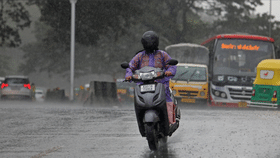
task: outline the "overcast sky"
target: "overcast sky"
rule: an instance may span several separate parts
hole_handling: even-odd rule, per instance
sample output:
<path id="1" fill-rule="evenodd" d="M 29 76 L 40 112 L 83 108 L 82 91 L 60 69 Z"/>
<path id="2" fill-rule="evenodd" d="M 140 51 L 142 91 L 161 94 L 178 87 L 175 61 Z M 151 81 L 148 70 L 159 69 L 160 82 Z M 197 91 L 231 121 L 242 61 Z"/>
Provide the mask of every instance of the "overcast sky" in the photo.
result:
<path id="1" fill-rule="evenodd" d="M 278 21 L 280 21 L 280 0 L 271 0 L 271 14 L 276 17 L 274 18 Z M 261 1 L 263 4 L 263 6 L 260 6 L 256 8 L 256 13 L 268 13 L 269 15 L 270 5 L 270 0 L 261 0 Z"/>

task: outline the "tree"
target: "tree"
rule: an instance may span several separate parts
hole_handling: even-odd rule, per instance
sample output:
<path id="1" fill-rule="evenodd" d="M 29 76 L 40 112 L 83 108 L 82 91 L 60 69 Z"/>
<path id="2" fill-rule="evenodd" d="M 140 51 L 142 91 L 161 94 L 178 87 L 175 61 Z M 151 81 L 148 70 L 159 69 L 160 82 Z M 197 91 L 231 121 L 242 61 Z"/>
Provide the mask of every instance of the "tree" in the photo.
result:
<path id="1" fill-rule="evenodd" d="M 217 2 L 215 3 L 210 3 L 211 9 L 211 13 L 209 13 L 218 17 L 218 19 L 213 23 L 212 28 L 212 35 L 216 34 L 227 33 L 243 32 L 246 33 L 256 33 L 258 29 L 255 28 L 260 27 L 256 25 L 261 23 L 256 23 L 256 18 L 253 14 L 254 9 L 255 10 L 256 5 L 262 5 L 261 1 L 259 0 L 231 0 L 225 1 L 221 0 L 217 0 Z M 260 19 L 257 16 L 258 20 Z"/>
<path id="2" fill-rule="evenodd" d="M 26 63 L 22 64 L 20 67 L 20 72 L 21 70 L 24 74 L 28 74 L 30 73 L 39 71 L 40 72 L 46 71 L 49 72 L 49 76 L 53 75 L 54 74 L 60 74 L 64 75 L 65 71 L 69 68 L 68 59 L 70 59 L 70 54 L 65 52 L 70 49 L 66 45 L 59 42 L 54 42 L 53 39 L 57 38 L 57 34 L 53 28 L 45 24 L 46 23 L 35 22 L 35 37 L 37 38 L 37 42 L 36 43 L 32 43 L 25 45 L 21 48 L 24 52 L 28 52 L 22 58 L 26 59 Z"/>
<path id="3" fill-rule="evenodd" d="M 107 72 L 111 73 L 110 69 L 115 69 L 117 63 L 127 59 L 127 54 L 131 53 L 129 59 L 142 47 L 140 41 L 142 33 L 152 27 L 161 35 L 161 44 L 162 46 L 176 42 L 176 36 L 181 34 L 185 31 L 179 31 L 175 30 L 176 34 L 174 39 L 167 31 L 172 31 L 175 27 L 179 28 L 176 23 L 166 30 L 161 28 L 162 24 L 158 22 L 154 25 L 147 25 L 159 16 L 162 20 L 166 18 L 161 15 L 160 7 L 164 8 L 167 3 L 160 5 L 160 1 L 155 1 L 156 3 L 145 0 L 143 1 L 134 0 L 112 1 L 99 1 L 79 0 L 76 5 L 76 43 L 82 47 L 87 46 L 93 50 L 94 54 L 91 53 L 85 54 L 89 51 L 80 52 L 85 56 L 90 56 L 91 62 L 86 59 L 82 61 L 89 64 L 91 68 L 91 72 L 98 73 L 103 72 Z M 49 27 L 48 32 L 43 35 L 45 36 L 36 36 L 41 38 L 36 44 L 28 45 L 23 49 L 28 53 L 25 57 L 27 61 L 26 66 L 21 67 L 27 73 L 34 71 L 33 65 L 40 61 L 40 67 L 38 71 L 45 71 L 56 73 L 61 73 L 68 70 L 64 65 L 70 65 L 65 61 L 57 62 L 60 60 L 65 60 L 70 49 L 70 9 L 71 9 L 69 0 L 63 0 L 59 1 L 51 0 L 43 1 L 29 0 L 30 5 L 36 4 L 40 8 L 42 16 L 39 20 Z M 78 62 L 75 66 L 75 72 L 88 72 L 81 69 L 87 69 L 89 68 L 81 67 Z M 154 5 L 160 6 L 158 10 L 154 11 Z M 169 14 L 169 20 L 173 21 L 175 19 Z M 104 65 L 107 61 L 111 64 Z M 168 25 L 173 22 L 168 21 Z M 40 31 L 35 31 L 41 35 Z M 97 65 L 101 68 L 96 69 Z M 130 48 L 126 46 L 130 44 Z M 41 47 L 40 51 L 37 50 Z"/>
<path id="4" fill-rule="evenodd" d="M 207 0 L 188 0 L 184 1 L 178 0 L 158 0 L 150 1 L 144 0 L 146 1 L 142 1 L 142 6 L 143 14 L 140 19 L 141 23 L 149 29 L 155 30 L 157 32 L 164 38 L 166 39 L 167 43 L 171 44 L 183 42 L 192 42 L 196 40 L 194 39 L 200 38 L 205 35 L 202 34 L 207 32 L 207 24 L 200 20 L 199 11 L 203 10 L 201 5 L 200 7 L 198 3 L 207 2 Z M 193 36 L 194 33 L 197 36 Z"/>
<path id="5" fill-rule="evenodd" d="M 255 15 L 253 14 L 254 8 L 258 5 L 262 5 L 262 3 L 258 0 L 253 1 L 243 0 L 237 1 L 232 0 L 228 1 L 220 1 L 222 6 L 226 10 L 220 10 L 216 9 L 216 15 L 221 17 L 218 20 L 213 23 L 212 28 L 212 32 L 211 36 L 214 35 L 224 33 L 232 33 L 241 32 L 245 33 L 258 35 L 269 36 L 269 24 L 271 20 L 272 30 L 272 36 L 276 41 L 276 45 L 279 45 L 280 35 L 279 31 L 280 27 L 280 22 L 275 20 L 274 21 L 274 16 L 271 16 L 266 13 L 265 13 L 261 15 L 259 14 Z M 223 14 L 224 13 L 221 12 L 224 12 L 225 16 L 219 16 Z"/>
<path id="6" fill-rule="evenodd" d="M 103 0 L 105 1 L 97 0 L 96 1 L 90 0 L 78 0 L 76 4 L 76 38 L 76 42 L 87 46 L 96 44 L 99 39 L 100 35 L 106 34 L 109 30 L 113 30 L 115 35 L 114 38 L 118 38 L 120 35 L 126 34 L 126 29 L 129 25 L 133 23 L 132 19 L 132 15 L 140 15 L 141 13 L 137 7 L 137 5 L 133 4 L 133 0 L 111 1 Z M 35 0 L 29 0 L 29 5 L 35 4 L 40 8 L 42 16 L 41 15 L 40 21 L 45 23 L 54 29 L 54 33 L 57 34 L 53 40 L 56 42 L 58 42 L 69 45 L 70 40 L 70 30 L 71 8 L 69 0 L 45 0 L 41 1 Z"/>
<path id="7" fill-rule="evenodd" d="M 0 36 L 0 46 L 16 47 L 20 45 L 21 44 L 21 40 L 19 34 L 19 30 L 23 30 L 25 27 L 29 27 L 31 22 L 29 18 L 29 13 L 25 8 L 23 2 L 22 2 L 15 0 L 0 0 L 0 31 L 1 29 Z"/>
<path id="8" fill-rule="evenodd" d="M 249 20 L 252 24 L 251 12 L 256 5 L 261 5 L 260 0 L 188 0 L 184 1 L 180 0 L 155 0 L 151 1 L 147 0 L 123 0 L 105 1 L 97 0 L 93 1 L 89 0 L 78 0 L 76 7 L 76 51 L 75 70 L 76 76 L 88 73 L 106 73 L 114 75 L 120 71 L 119 64 L 123 61 L 129 61 L 137 51 L 141 49 L 141 45 L 140 40 L 143 33 L 148 30 L 153 30 L 159 34 L 160 38 L 160 49 L 164 49 L 167 45 L 183 42 L 197 43 L 213 33 L 217 33 L 221 30 L 229 33 L 239 28 L 243 30 Z M 28 61 L 23 68 L 27 74 L 33 71 L 37 71 L 32 69 L 32 63 L 40 62 L 40 67 L 38 71 L 47 71 L 51 73 L 69 74 L 70 30 L 70 17 L 71 9 L 69 0 L 62 0 L 58 1 L 54 0 L 29 0 L 30 5 L 35 4 L 40 8 L 42 15 L 39 22 L 44 24 L 48 28 L 44 34 L 37 29 L 38 42 L 24 48 L 27 53 L 25 57 Z M 204 22 L 199 18 L 202 12 L 219 17 L 218 21 L 212 24 Z M 237 27 L 232 27 L 233 23 L 241 25 Z M 204 8 L 204 4 L 210 7 L 206 10 Z M 35 55 L 33 50 L 37 50 Z"/>
<path id="9" fill-rule="evenodd" d="M 9 62 L 11 58 L 9 56 L 5 55 L 0 55 L 0 76 L 6 76 L 8 73 L 9 71 L 10 73 L 11 69 L 9 66 Z"/>
<path id="10" fill-rule="evenodd" d="M 118 1 L 99 1 L 79 0 L 76 6 L 76 41 L 75 64 L 75 76 L 83 75 L 83 74 L 92 72 L 88 68 L 101 65 L 97 62 L 104 61 L 103 57 L 108 54 L 93 45 L 102 45 L 100 37 L 106 35 L 110 35 L 111 42 L 116 42 L 120 36 L 126 34 L 128 26 L 133 24 L 131 14 L 132 10 L 136 16 L 138 14 L 138 10 L 134 4 L 130 0 Z M 36 38 L 39 40 L 35 43 L 24 46 L 23 49 L 27 54 L 23 57 L 27 60 L 27 63 L 21 66 L 21 70 L 27 74 L 36 71 L 46 71 L 53 74 L 58 73 L 65 76 L 69 74 L 70 31 L 70 18 L 71 8 L 69 0 L 60 0 L 62 1 L 50 0 L 44 1 L 30 0 L 29 5 L 35 4 L 40 8 L 42 16 L 40 19 L 40 23 L 36 23 Z M 89 61 L 92 52 L 96 52 L 97 54 L 102 53 L 97 56 L 93 60 Z M 40 66 L 35 70 L 34 65 Z M 110 46 L 107 42 L 107 47 Z M 109 67 L 101 64 L 104 67 Z M 99 52 L 95 50 L 100 50 Z"/>

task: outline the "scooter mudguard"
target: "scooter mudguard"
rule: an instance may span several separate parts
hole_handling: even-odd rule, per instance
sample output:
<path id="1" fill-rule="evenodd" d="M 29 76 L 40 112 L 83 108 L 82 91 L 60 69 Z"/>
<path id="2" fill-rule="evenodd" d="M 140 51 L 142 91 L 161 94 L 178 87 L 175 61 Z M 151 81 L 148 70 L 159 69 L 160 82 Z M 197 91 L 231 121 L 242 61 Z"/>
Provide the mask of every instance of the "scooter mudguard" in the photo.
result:
<path id="1" fill-rule="evenodd" d="M 144 115 L 144 119 L 143 122 L 146 123 L 154 123 L 159 121 L 160 120 L 158 115 L 156 111 L 154 110 L 147 110 Z"/>

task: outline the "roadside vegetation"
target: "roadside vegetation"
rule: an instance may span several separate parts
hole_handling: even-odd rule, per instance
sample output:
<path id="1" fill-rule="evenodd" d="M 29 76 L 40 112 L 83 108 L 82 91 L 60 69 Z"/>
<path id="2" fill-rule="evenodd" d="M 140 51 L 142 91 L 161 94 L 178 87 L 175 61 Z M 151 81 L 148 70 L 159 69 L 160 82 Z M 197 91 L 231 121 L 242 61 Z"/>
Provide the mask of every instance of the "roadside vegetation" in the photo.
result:
<path id="1" fill-rule="evenodd" d="M 96 73 L 109 74 L 114 78 L 124 74 L 119 65 L 123 61 L 129 61 L 134 55 L 138 51 L 142 49 L 140 41 L 142 34 L 148 30 L 153 30 L 159 34 L 160 38 L 160 49 L 164 49 L 167 45 L 179 43 L 195 43 L 199 44 L 204 40 L 214 35 L 222 33 L 232 33 L 241 32 L 245 33 L 269 36 L 269 22 L 271 21 L 272 30 L 271 35 L 276 40 L 275 44 L 280 46 L 280 22 L 275 20 L 274 17 L 267 14 L 255 14 L 254 10 L 257 6 L 262 5 L 261 0 L 189 0 L 185 1 L 177 0 L 155 0 L 151 1 L 145 0 L 78 0 L 76 4 L 76 38 L 75 61 L 75 77 Z M 1 46 L 14 47 L 18 47 L 21 41 L 18 35 L 19 30 L 29 26 L 31 22 L 35 23 L 35 33 L 37 41 L 20 47 L 25 53 L 23 58 L 27 62 L 20 65 L 19 70 L 27 74 L 35 72 L 47 72 L 51 74 L 59 74 L 68 78 L 70 67 L 70 35 L 71 5 L 69 0 L 30 0 L 26 1 L 8 0 L 0 0 L 0 28 L 5 28 L 5 32 L 0 32 Z M 41 18 L 37 21 L 30 21 L 28 12 L 24 8 L 35 4 L 41 10 Z M 12 25 L 6 22 L 13 21 Z"/>

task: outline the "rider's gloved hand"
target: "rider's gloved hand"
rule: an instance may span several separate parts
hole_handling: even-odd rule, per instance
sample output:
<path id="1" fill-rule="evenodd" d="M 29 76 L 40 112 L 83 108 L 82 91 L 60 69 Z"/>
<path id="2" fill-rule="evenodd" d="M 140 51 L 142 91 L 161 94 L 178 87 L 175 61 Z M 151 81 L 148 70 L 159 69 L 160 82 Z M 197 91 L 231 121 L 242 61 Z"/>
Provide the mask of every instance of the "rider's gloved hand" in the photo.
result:
<path id="1" fill-rule="evenodd" d="M 128 80 L 131 80 L 132 78 L 132 76 L 129 76 L 124 79 Z"/>
<path id="2" fill-rule="evenodd" d="M 169 71 L 166 71 L 165 74 L 165 76 L 171 76 L 173 74 Z"/>

